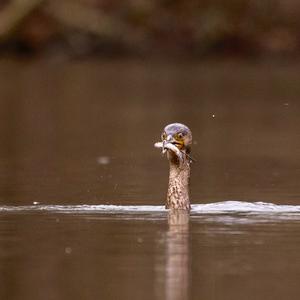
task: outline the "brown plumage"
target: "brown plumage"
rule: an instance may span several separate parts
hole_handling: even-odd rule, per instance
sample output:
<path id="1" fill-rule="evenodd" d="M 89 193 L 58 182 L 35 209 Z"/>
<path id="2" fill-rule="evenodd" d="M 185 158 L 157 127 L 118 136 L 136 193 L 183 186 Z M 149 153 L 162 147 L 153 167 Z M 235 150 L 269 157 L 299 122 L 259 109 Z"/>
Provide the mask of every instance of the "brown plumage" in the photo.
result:
<path id="1" fill-rule="evenodd" d="M 190 154 L 192 139 L 192 133 L 188 127 L 179 123 L 174 123 L 166 126 L 162 134 L 162 142 L 156 143 L 154 147 L 161 148 L 163 153 L 167 152 L 167 157 L 169 161 L 169 165 L 170 169 L 169 174 L 169 182 L 167 195 L 166 208 L 177 210 L 179 209 L 186 210 L 190 210 L 189 185 L 190 178 L 191 160 Z"/>

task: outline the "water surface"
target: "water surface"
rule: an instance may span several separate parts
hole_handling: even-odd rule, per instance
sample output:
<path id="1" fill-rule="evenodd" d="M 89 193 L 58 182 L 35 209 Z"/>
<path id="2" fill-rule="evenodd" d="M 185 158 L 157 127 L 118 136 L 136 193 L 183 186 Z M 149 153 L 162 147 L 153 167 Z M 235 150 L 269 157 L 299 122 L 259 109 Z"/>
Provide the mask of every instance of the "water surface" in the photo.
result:
<path id="1" fill-rule="evenodd" d="M 61 63 L 40 61 L 33 63 L 6 61 L 0 62 L 0 245 L 0 298 L 12 300 L 59 299 L 267 299 L 298 299 L 300 292 L 300 219 L 299 215 L 300 175 L 299 103 L 300 89 L 299 66 L 225 63 L 215 64 L 170 64 L 135 62 L 104 62 L 98 61 Z M 192 168 L 192 215 L 171 215 L 163 208 L 167 182 L 167 162 L 153 146 L 165 124 L 176 121 L 185 123 L 191 127 L 194 136 L 193 155 L 197 161 Z"/>
<path id="2" fill-rule="evenodd" d="M 113 209 L 109 208 L 103 209 L 87 208 L 71 212 L 71 207 L 65 208 L 61 207 L 39 210 L 18 210 L 2 211 L 0 215 L 1 259 L 1 281 L 0 297 L 6 299 L 163 299 L 299 299 L 300 262 L 299 258 L 300 244 L 300 215 L 298 206 L 298 212 L 260 211 L 234 211 L 231 204 L 223 204 L 223 209 L 230 206 L 231 212 L 206 210 L 192 212 L 191 216 L 170 214 L 159 207 L 154 207 Z"/>

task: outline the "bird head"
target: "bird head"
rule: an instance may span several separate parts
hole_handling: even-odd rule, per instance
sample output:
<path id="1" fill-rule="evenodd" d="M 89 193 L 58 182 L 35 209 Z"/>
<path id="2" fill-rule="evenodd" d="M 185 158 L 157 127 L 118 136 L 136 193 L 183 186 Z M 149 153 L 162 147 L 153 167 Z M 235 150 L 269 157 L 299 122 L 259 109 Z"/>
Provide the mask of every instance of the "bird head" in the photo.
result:
<path id="1" fill-rule="evenodd" d="M 189 154 L 191 150 L 192 139 L 192 135 L 191 131 L 186 125 L 179 123 L 173 123 L 166 126 L 163 131 L 161 137 L 163 144 L 164 145 L 171 144 L 177 147 L 180 151 L 180 152 L 184 152 L 187 154 Z"/>

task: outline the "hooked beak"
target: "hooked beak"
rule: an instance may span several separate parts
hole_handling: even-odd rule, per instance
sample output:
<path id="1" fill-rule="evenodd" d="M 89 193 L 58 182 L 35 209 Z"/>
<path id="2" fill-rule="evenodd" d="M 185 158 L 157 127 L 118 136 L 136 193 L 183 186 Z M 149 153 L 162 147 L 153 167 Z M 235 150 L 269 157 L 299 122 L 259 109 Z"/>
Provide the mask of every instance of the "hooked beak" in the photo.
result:
<path id="1" fill-rule="evenodd" d="M 175 139 L 174 139 L 172 135 L 168 135 L 166 139 L 164 141 L 163 139 L 163 144 L 165 144 L 169 143 L 175 146 L 180 150 L 182 150 L 183 146 L 183 142 L 178 141 Z"/>
<path id="2" fill-rule="evenodd" d="M 168 148 L 166 147 L 169 143 L 170 144 L 174 145 L 176 143 L 174 143 L 175 141 L 173 137 L 171 137 L 173 136 L 169 134 L 166 139 L 163 140 L 162 143 L 163 144 L 162 149 L 162 153 L 165 154 L 167 152 Z"/>
<path id="3" fill-rule="evenodd" d="M 181 150 L 182 144 L 175 139 L 174 139 L 172 135 L 168 135 L 162 142 L 162 154 L 164 154 L 168 151 L 170 151 L 174 153 L 178 158 L 181 162 L 182 160 L 182 155 Z"/>
<path id="4" fill-rule="evenodd" d="M 162 142 L 162 151 L 163 155 L 168 149 L 166 146 L 169 144 L 175 145 L 174 144 L 175 140 L 174 139 L 172 136 L 173 135 L 168 135 Z"/>
<path id="5" fill-rule="evenodd" d="M 162 142 L 158 142 L 153 145 L 157 148 L 161 148 L 162 152 L 162 154 L 164 154 L 168 151 L 169 151 L 175 154 L 181 163 L 183 160 L 183 155 L 179 147 L 178 146 L 179 143 L 174 139 L 170 136 L 165 139 L 162 140 Z"/>

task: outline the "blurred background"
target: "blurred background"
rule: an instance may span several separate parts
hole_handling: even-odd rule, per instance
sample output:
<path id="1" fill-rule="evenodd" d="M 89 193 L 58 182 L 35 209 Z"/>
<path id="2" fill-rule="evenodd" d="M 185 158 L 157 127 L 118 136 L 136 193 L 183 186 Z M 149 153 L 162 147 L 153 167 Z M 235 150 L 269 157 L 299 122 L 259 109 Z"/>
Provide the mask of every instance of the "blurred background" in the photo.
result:
<path id="1" fill-rule="evenodd" d="M 197 162 L 193 165 L 192 194 L 194 203 L 228 200 L 267 201 L 278 203 L 299 203 L 299 107 L 300 85 L 299 73 L 300 27 L 300 4 L 294 0 L 211 1 L 77 0 L 2 0 L 0 6 L 0 143 L 1 184 L 0 197 L 2 204 L 61 203 L 82 204 L 164 204 L 168 173 L 167 162 L 153 146 L 165 125 L 171 122 L 184 122 L 192 129 L 194 136 L 193 154 Z"/>
<path id="2" fill-rule="evenodd" d="M 295 213 L 275 213 L 263 214 L 243 213 L 236 201 L 230 214 L 191 214 L 190 225 L 168 222 L 166 212 L 130 212 L 126 214 L 116 211 L 102 212 L 89 205 L 97 204 L 140 205 L 161 205 L 165 203 L 168 180 L 168 162 L 153 145 L 160 140 L 162 130 L 169 123 L 180 122 L 189 126 L 193 133 L 192 157 L 191 204 L 232 200 L 300 205 L 300 2 L 295 0 L 51 0 L 0 0 L 0 298 L 12 300 L 59 299 L 207 299 L 211 300 L 260 299 L 266 300 L 299 299 L 299 228 L 299 214 Z M 81 205 L 82 211 L 51 211 L 51 205 Z"/>
<path id="3" fill-rule="evenodd" d="M 144 57 L 148 56 L 202 59 L 209 57 L 231 56 L 252 57 L 287 57 L 291 58 L 299 55 L 300 4 L 295 0 L 257 0 L 245 1 L 229 0 L 225 2 L 220 0 L 204 1 L 161 0 L 157 1 L 135 0 L 126 1 L 114 0 L 54 0 L 50 1 L 42 0 L 1 0 L 0 25 L 1 53 L 20 55 L 25 54 L 76 57 L 86 57 L 92 55 L 99 57 L 119 57 L 123 56 Z"/>

